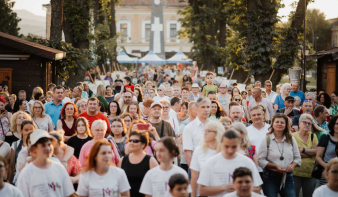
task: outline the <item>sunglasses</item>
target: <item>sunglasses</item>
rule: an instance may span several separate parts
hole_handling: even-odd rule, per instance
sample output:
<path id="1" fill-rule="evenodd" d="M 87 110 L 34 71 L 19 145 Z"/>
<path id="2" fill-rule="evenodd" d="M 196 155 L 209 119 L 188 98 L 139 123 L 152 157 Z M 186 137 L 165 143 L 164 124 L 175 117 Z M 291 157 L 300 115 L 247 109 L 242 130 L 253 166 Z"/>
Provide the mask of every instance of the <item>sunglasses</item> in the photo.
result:
<path id="1" fill-rule="evenodd" d="M 233 99 L 236 101 L 241 101 L 241 99 Z"/>
<path id="2" fill-rule="evenodd" d="M 87 107 L 87 105 L 80 105 L 80 107 Z"/>
<path id="3" fill-rule="evenodd" d="M 131 139 L 128 141 L 132 143 L 137 143 L 141 142 L 141 140 Z"/>

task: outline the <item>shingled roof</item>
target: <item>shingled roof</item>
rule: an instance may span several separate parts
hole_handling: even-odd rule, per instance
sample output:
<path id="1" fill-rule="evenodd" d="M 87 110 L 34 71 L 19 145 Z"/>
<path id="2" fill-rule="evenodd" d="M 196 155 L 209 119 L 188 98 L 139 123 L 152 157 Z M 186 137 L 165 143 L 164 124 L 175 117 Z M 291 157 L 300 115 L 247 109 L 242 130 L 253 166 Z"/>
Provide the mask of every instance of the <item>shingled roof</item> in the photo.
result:
<path id="1" fill-rule="evenodd" d="M 14 48 L 23 52 L 31 53 L 32 54 L 43 57 L 47 59 L 54 60 L 58 60 L 62 59 L 66 57 L 66 53 L 62 51 L 52 48 L 39 44 L 29 41 L 23 39 L 18 37 L 14 36 L 1 32 L 0 33 L 0 44 L 10 47 Z"/>

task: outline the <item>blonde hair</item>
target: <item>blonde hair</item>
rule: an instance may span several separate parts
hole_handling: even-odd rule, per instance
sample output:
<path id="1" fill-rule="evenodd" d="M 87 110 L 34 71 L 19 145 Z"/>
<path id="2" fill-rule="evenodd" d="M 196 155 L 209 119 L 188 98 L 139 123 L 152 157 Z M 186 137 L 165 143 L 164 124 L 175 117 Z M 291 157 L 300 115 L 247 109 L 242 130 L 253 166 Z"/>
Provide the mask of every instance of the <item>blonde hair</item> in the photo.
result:
<path id="1" fill-rule="evenodd" d="M 40 87 L 35 87 L 33 90 L 31 98 L 32 99 L 34 100 L 34 97 L 36 93 L 41 93 L 43 96 L 44 92 L 43 89 Z"/>
<path id="2" fill-rule="evenodd" d="M 46 115 L 45 110 L 46 112 L 45 107 L 41 101 L 37 100 L 35 100 L 31 106 L 30 109 L 30 114 L 33 119 L 35 115 L 34 114 L 34 110 L 33 112 L 35 103 L 38 103 L 42 108 L 42 110 L 41 115 L 43 119 Z"/>
<path id="3" fill-rule="evenodd" d="M 224 126 L 225 130 L 226 130 L 230 129 L 231 125 L 232 125 L 232 121 L 231 118 L 230 118 L 226 116 L 222 116 L 221 118 L 220 116 L 219 122 L 222 123 L 223 126 Z M 231 124 L 229 125 L 223 125 L 223 123 L 225 123 L 226 122 L 230 122 Z"/>
<path id="4" fill-rule="evenodd" d="M 284 93 L 284 89 L 288 87 L 292 88 L 290 87 L 292 86 L 288 83 L 284 83 L 286 84 L 282 85 L 281 89 L 281 93 L 280 93 L 282 97 Z M 288 96 L 287 94 L 286 96 Z"/>
<path id="5" fill-rule="evenodd" d="M 311 127 L 311 131 L 316 134 L 317 133 L 320 131 L 326 132 L 326 130 L 325 130 L 320 127 L 313 121 L 313 117 L 309 114 L 302 114 L 299 119 L 299 123 L 300 123 L 305 119 L 306 119 L 310 120 L 312 125 Z"/>
<path id="6" fill-rule="evenodd" d="M 221 143 L 222 137 L 225 132 L 225 128 L 224 127 L 220 122 L 216 121 L 208 121 L 210 122 L 206 123 L 204 129 L 208 129 L 212 130 L 216 132 L 216 137 L 215 137 L 217 145 L 216 147 L 216 151 L 217 153 L 221 152 Z M 204 138 L 203 137 L 202 143 L 202 147 L 204 152 L 206 152 L 208 147 L 207 148 L 207 144 L 204 140 Z"/>
<path id="7" fill-rule="evenodd" d="M 338 164 L 338 158 L 334 158 L 330 160 L 327 164 L 324 173 L 325 171 L 324 176 L 327 180 L 328 179 L 327 176 L 332 165 L 337 164 Z"/>
<path id="8" fill-rule="evenodd" d="M 153 83 L 151 81 L 147 81 L 145 84 L 145 87 L 149 86 L 147 85 L 150 84 L 153 86 Z"/>
<path id="9" fill-rule="evenodd" d="M 19 115 L 22 114 L 24 115 L 26 120 L 31 121 L 32 119 L 30 115 L 25 112 L 19 111 L 13 114 L 10 122 L 11 128 L 12 133 L 15 134 L 13 133 L 18 132 L 17 129 L 16 121 Z"/>
<path id="10" fill-rule="evenodd" d="M 162 105 L 167 104 L 168 104 L 170 108 L 170 102 L 166 99 L 162 99 L 159 101 Z"/>
<path id="11" fill-rule="evenodd" d="M 103 125 L 105 132 L 107 129 L 107 124 L 104 120 L 98 119 L 99 120 L 95 120 L 92 124 L 91 126 L 91 130 L 92 130 L 97 127 L 101 125 L 102 127 Z"/>
<path id="12" fill-rule="evenodd" d="M 97 89 L 96 96 L 99 97 L 97 96 L 101 96 L 105 97 L 106 90 L 104 86 L 102 84 L 98 86 Z"/>
<path id="13" fill-rule="evenodd" d="M 248 154 L 248 150 L 251 145 L 247 132 L 246 126 L 241 122 L 236 122 L 232 124 L 231 127 L 239 132 L 241 133 L 239 134 L 243 134 L 240 146 L 244 149 L 245 153 Z"/>
<path id="14" fill-rule="evenodd" d="M 87 105 L 87 99 L 81 98 L 83 99 L 78 100 L 76 103 L 76 108 L 79 109 L 81 103 L 86 103 Z"/>

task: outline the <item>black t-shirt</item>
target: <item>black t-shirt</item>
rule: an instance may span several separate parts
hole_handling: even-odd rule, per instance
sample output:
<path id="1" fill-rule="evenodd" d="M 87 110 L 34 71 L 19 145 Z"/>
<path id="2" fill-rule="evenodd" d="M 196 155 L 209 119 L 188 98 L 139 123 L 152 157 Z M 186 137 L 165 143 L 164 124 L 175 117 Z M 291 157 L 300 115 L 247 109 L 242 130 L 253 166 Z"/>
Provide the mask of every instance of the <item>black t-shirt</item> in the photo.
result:
<path id="1" fill-rule="evenodd" d="M 79 156 L 82 146 L 87 142 L 93 139 L 93 138 L 89 136 L 85 139 L 81 139 L 76 136 L 78 135 L 76 135 L 72 137 L 67 141 L 67 145 L 68 145 L 74 148 L 74 156 L 77 158 L 79 158 Z"/>
<path id="2" fill-rule="evenodd" d="M 300 114 L 300 111 L 298 110 L 293 109 L 287 116 L 291 119 L 292 122 L 294 117 L 295 116 L 296 116 Z M 284 113 L 285 112 L 285 108 L 284 108 L 277 110 L 277 113 Z"/>
<path id="3" fill-rule="evenodd" d="M 299 124 L 299 120 L 301 115 L 296 115 L 295 117 L 294 115 L 292 122 L 292 126 L 298 126 Z"/>

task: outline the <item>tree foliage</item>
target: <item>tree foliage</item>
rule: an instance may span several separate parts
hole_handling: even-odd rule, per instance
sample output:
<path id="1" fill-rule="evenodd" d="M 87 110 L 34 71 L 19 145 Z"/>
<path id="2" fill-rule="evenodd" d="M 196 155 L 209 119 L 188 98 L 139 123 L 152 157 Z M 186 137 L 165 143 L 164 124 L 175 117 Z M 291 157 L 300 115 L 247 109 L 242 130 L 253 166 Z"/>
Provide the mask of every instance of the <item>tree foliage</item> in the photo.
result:
<path id="1" fill-rule="evenodd" d="M 92 68 L 91 61 L 92 61 L 91 56 L 89 51 L 84 49 L 83 50 L 73 47 L 72 44 L 67 43 L 62 41 L 59 42 L 55 42 L 44 39 L 37 38 L 29 36 L 28 35 L 27 40 L 46 46 L 66 52 L 66 58 L 61 60 L 57 61 L 58 65 L 56 67 L 56 72 L 59 78 L 62 78 L 63 80 L 67 81 L 71 75 L 75 75 L 81 71 L 86 71 Z"/>
<path id="2" fill-rule="evenodd" d="M 0 0 L 0 31 L 14 36 L 19 36 L 19 31 L 20 29 L 17 24 L 22 20 L 18 18 L 16 13 L 12 10 L 15 3 L 16 2 L 8 2 L 5 0 Z"/>
<path id="3" fill-rule="evenodd" d="M 310 43 L 311 43 L 312 48 L 316 51 L 327 50 L 325 49 L 331 48 L 330 44 L 331 38 L 331 26 L 329 21 L 325 19 L 326 17 L 324 13 L 317 9 L 309 9 L 307 12 L 307 17 L 306 15 L 307 21 L 307 25 L 306 23 L 307 28 L 306 35 L 306 40 Z"/>

